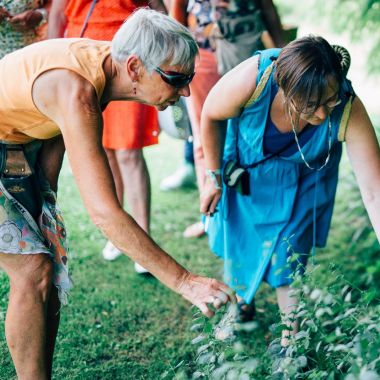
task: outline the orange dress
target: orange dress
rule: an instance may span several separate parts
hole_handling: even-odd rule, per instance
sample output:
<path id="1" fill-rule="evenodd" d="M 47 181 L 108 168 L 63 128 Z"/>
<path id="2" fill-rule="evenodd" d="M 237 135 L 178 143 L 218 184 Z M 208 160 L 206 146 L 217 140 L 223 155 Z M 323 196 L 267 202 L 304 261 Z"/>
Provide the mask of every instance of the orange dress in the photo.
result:
<path id="1" fill-rule="evenodd" d="M 118 101 L 114 101 L 109 104 L 103 114 L 104 125 L 103 138 L 103 144 L 105 148 L 112 149 L 140 149 L 144 147 L 158 143 L 158 136 L 159 132 L 157 110 L 153 107 L 134 102 Z M 83 37 L 99 40 L 111 40 L 123 22 L 136 8 L 149 5 L 149 1 L 139 0 L 98 0 L 91 15 Z M 70 0 L 65 12 L 68 20 L 66 32 L 66 37 L 79 37 L 92 2 L 91 0 Z"/>

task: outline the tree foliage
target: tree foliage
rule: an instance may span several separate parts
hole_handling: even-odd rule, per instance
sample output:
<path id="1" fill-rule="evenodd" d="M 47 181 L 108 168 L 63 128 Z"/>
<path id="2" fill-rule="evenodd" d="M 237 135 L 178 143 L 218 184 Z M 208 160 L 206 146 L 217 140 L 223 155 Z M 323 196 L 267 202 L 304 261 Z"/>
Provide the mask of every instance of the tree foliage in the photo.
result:
<path id="1" fill-rule="evenodd" d="M 380 0 L 331 0 L 324 2 L 314 0 L 314 7 L 318 11 L 319 17 L 327 17 L 333 28 L 338 32 L 348 32 L 354 41 L 360 41 L 364 46 L 369 46 L 368 65 L 368 71 L 375 73 L 380 73 Z"/>

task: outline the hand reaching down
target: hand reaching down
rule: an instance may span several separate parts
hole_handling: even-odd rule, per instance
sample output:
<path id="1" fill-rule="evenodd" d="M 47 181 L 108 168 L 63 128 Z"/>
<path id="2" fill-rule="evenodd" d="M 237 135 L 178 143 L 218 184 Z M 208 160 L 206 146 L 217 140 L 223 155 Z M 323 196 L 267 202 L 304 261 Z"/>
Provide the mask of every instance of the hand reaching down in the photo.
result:
<path id="1" fill-rule="evenodd" d="M 178 293 L 193 304 L 198 307 L 205 316 L 210 317 L 214 315 L 214 312 L 210 306 L 212 305 L 215 309 L 218 309 L 229 302 L 236 303 L 236 297 L 233 291 L 227 286 L 225 284 L 214 279 L 199 276 L 189 273 L 187 275 L 178 287 Z"/>

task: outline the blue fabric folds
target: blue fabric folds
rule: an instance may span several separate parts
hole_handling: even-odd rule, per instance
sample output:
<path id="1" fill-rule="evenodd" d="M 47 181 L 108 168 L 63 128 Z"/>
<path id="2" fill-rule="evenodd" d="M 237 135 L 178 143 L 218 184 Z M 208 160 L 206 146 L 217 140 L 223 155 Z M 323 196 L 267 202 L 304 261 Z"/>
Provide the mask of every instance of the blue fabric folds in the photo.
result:
<path id="1" fill-rule="evenodd" d="M 267 281 L 273 288 L 290 284 L 295 268 L 299 263 L 302 271 L 306 265 L 308 256 L 313 245 L 313 218 L 316 222 L 316 246 L 325 246 L 331 221 L 338 176 L 338 169 L 342 148 L 337 136 L 344 107 L 348 99 L 345 93 L 351 89 L 350 84 L 346 79 L 341 91 L 342 103 L 336 107 L 330 116 L 332 128 L 332 146 L 331 155 L 328 165 L 319 172 L 307 168 L 298 151 L 286 157 L 274 157 L 249 170 L 251 195 L 245 197 L 233 189 L 224 187 L 218 213 L 211 218 L 208 231 L 210 248 L 213 252 L 224 260 L 224 280 L 230 286 L 248 303 L 252 300 L 262 280 Z M 236 158 L 236 144 L 238 149 L 240 161 L 243 165 L 249 165 L 264 158 L 263 140 L 271 103 L 271 90 L 274 79 L 273 72 L 258 100 L 245 109 L 239 117 L 229 120 L 224 153 L 224 161 Z M 329 128 L 327 119 L 323 124 L 316 126 L 316 130 L 302 148 L 307 161 L 315 167 L 322 166 L 328 153 Z M 280 49 L 271 49 L 259 52 L 260 58 L 258 82 L 274 57 L 278 56 Z M 292 263 L 286 262 L 293 251 L 300 254 L 299 259 Z M 318 175 L 318 186 L 315 187 Z M 235 138 L 238 134 L 238 144 Z"/>

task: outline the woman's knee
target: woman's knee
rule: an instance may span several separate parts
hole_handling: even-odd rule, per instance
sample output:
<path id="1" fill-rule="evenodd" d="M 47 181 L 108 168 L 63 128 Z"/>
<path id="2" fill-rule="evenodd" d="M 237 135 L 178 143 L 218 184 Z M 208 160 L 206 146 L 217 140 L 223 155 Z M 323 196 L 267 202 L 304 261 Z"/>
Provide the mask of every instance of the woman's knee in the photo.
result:
<path id="1" fill-rule="evenodd" d="M 140 166 L 144 161 L 144 157 L 142 151 L 142 149 L 126 149 L 124 150 L 120 150 L 116 151 L 116 156 L 119 164 L 121 165 Z"/>
<path id="2" fill-rule="evenodd" d="M 111 163 L 116 162 L 116 154 L 115 150 L 111 149 L 105 148 L 105 151 L 109 162 Z"/>
<path id="3" fill-rule="evenodd" d="M 18 267 L 9 274 L 10 279 L 11 291 L 26 295 L 27 294 L 33 294 L 34 297 L 38 297 L 44 302 L 46 302 L 49 296 L 52 284 L 53 272 L 53 261 L 45 254 L 38 254 L 34 255 L 28 255 Z"/>

